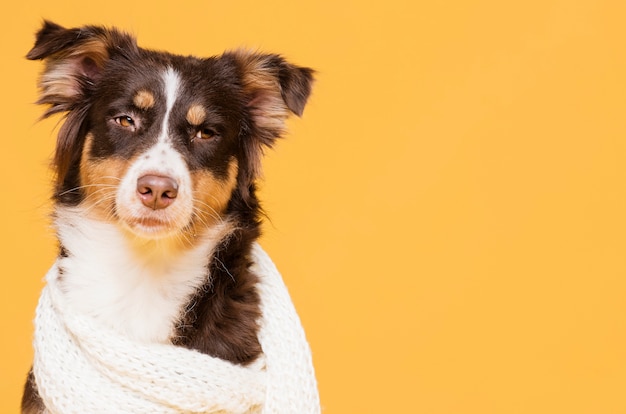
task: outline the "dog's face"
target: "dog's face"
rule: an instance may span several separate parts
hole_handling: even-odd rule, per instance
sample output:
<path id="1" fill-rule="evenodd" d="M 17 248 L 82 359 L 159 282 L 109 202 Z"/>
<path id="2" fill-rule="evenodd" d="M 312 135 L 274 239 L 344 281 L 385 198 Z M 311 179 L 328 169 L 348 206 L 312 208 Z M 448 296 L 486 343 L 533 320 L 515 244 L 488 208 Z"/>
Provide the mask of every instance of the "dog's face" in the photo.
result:
<path id="1" fill-rule="evenodd" d="M 78 206 L 89 216 L 116 223 L 142 238 L 189 237 L 222 220 L 235 197 L 243 205 L 253 203 L 251 191 L 259 172 L 259 164 L 264 146 L 270 146 L 283 131 L 285 120 L 290 113 L 301 114 L 309 94 L 312 80 L 312 70 L 291 65 L 278 56 L 241 52 L 226 53 L 222 56 L 203 59 L 178 56 L 139 48 L 131 36 L 117 31 L 92 26 L 69 30 L 46 21 L 28 58 L 45 60 L 46 66 L 40 81 L 41 95 L 39 102 L 50 105 L 47 115 L 67 111 L 68 116 L 59 134 L 55 159 L 57 178 L 56 198 L 61 203 Z"/>
<path id="2" fill-rule="evenodd" d="M 146 57 L 137 62 L 139 70 L 130 72 L 122 68 L 105 71 L 86 121 L 90 125 L 82 151 L 80 169 L 80 183 L 85 194 L 84 205 L 105 217 L 114 212 L 115 218 L 136 234 L 153 237 L 175 233 L 191 224 L 210 225 L 221 217 L 236 185 L 239 166 L 238 145 L 240 125 L 246 122 L 245 115 L 246 110 L 233 71 L 223 59 L 200 60 L 182 59 L 177 61 L 155 62 Z"/>

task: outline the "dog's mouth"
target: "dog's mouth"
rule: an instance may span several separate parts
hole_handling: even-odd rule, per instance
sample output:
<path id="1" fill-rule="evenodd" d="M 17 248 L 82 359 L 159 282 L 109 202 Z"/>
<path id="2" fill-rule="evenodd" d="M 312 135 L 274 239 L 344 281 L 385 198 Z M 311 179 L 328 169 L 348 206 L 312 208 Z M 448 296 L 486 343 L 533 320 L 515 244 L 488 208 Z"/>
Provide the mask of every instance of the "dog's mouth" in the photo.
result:
<path id="1" fill-rule="evenodd" d="M 116 203 L 117 216 L 125 227 L 137 236 L 149 239 L 156 239 L 180 235 L 189 225 L 192 218 L 190 201 L 186 195 L 189 191 L 182 191 L 175 185 L 176 191 L 162 188 L 160 190 L 154 182 L 146 183 L 140 178 L 134 192 L 120 193 Z"/>
<path id="2" fill-rule="evenodd" d="M 193 202 L 191 184 L 191 180 L 183 160 L 176 152 L 168 148 L 157 151 L 158 146 L 146 155 L 139 158 L 125 174 L 117 190 L 115 201 L 115 210 L 120 223 L 138 237 L 150 239 L 156 239 L 173 236 L 179 236 L 190 223 L 193 215 Z M 158 167 L 156 163 L 166 165 Z"/>
<path id="3" fill-rule="evenodd" d="M 172 225 L 169 221 L 160 218 L 148 217 L 141 217 L 133 219 L 126 221 L 130 228 L 139 233 L 156 234 L 164 232 L 168 232 L 169 229 L 171 229 Z"/>
<path id="4" fill-rule="evenodd" d="M 177 200 L 166 207 L 162 208 L 153 208 L 144 203 L 140 200 L 141 196 L 138 192 L 137 197 L 129 203 L 119 203 L 116 207 L 118 219 L 127 229 L 137 236 L 149 239 L 157 239 L 179 235 L 188 227 L 192 217 L 188 203 Z"/>

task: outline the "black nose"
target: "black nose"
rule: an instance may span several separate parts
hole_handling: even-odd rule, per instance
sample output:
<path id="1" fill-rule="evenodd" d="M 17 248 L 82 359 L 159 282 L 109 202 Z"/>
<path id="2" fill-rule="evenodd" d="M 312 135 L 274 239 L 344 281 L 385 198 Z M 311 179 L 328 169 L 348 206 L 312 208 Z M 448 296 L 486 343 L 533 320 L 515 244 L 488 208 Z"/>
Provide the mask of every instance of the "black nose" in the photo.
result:
<path id="1" fill-rule="evenodd" d="M 178 185 L 176 181 L 170 177 L 154 175 L 146 175 L 141 177 L 137 181 L 137 192 L 144 205 L 153 209 L 154 210 L 163 209 L 172 204 L 177 196 Z"/>

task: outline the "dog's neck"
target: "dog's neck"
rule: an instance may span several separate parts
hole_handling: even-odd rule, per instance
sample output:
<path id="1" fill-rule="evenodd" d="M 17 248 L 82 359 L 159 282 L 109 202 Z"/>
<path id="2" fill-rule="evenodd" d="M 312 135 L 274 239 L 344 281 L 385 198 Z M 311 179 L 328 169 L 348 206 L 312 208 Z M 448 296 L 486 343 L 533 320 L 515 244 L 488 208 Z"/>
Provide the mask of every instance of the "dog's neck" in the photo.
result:
<path id="1" fill-rule="evenodd" d="M 193 293 L 206 282 L 208 275 L 208 264 L 214 249 L 230 230 L 228 223 L 222 223 L 190 243 L 175 239 L 150 240 L 138 239 L 117 225 L 87 218 L 84 211 L 78 208 L 61 208 L 56 211 L 55 224 L 61 248 L 59 260 L 62 288 L 71 306 L 78 312 L 90 315 L 103 323 L 135 340 L 150 342 L 168 342 L 187 302 Z"/>

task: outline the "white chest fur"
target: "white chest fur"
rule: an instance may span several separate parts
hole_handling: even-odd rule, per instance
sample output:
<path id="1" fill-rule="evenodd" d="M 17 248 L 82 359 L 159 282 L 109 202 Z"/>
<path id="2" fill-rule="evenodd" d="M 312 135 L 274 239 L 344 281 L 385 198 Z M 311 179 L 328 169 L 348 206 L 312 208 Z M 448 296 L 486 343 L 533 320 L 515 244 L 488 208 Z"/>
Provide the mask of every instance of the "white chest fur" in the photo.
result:
<path id="1" fill-rule="evenodd" d="M 144 342 L 167 342 L 173 331 L 174 326 L 191 295 L 207 280 L 209 256 L 225 231 L 225 226 L 216 229 L 214 233 L 206 236 L 192 248 L 182 249 L 170 240 L 138 240 L 115 225 L 87 219 L 77 211 L 68 210 L 58 213 L 56 222 L 58 237 L 69 255 L 59 262 L 62 272 L 62 288 L 69 305 L 77 311 L 91 316 L 132 339 Z"/>

